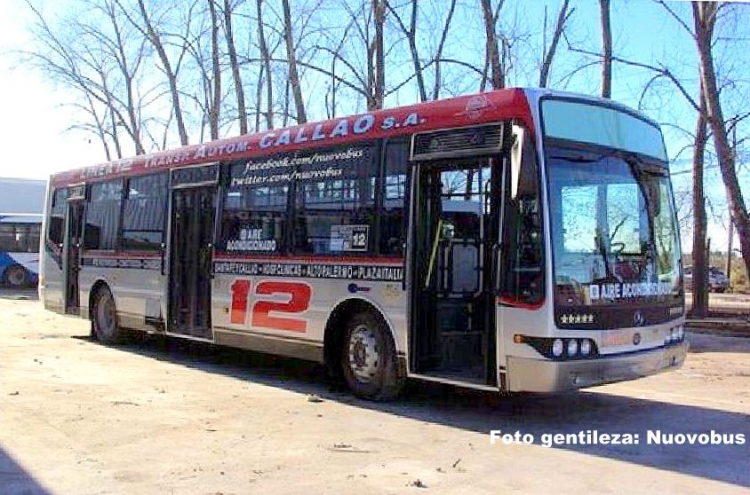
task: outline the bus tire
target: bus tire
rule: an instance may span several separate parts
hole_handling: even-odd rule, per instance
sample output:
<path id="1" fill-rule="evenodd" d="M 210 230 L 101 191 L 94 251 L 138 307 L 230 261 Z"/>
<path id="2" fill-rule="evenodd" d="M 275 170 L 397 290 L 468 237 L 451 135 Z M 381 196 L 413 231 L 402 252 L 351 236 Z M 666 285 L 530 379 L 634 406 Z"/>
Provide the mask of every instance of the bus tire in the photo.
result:
<path id="1" fill-rule="evenodd" d="M 29 276 L 27 270 L 23 266 L 19 265 L 13 265 L 8 268 L 5 273 L 4 278 L 5 283 L 11 287 L 16 288 L 25 287 L 29 282 Z"/>
<path id="2" fill-rule="evenodd" d="M 349 388 L 357 396 L 364 399 L 376 401 L 387 401 L 396 398 L 402 390 L 405 383 L 405 377 L 400 373 L 395 345 L 386 325 L 381 318 L 368 311 L 354 314 L 347 322 L 342 348 L 341 361 L 343 374 Z"/>
<path id="3" fill-rule="evenodd" d="M 109 289 L 105 286 L 101 286 L 96 291 L 94 298 L 93 306 L 92 325 L 93 335 L 99 342 L 109 345 L 115 345 L 124 343 L 126 339 L 125 331 L 120 327 L 117 319 L 116 306 L 115 301 Z"/>

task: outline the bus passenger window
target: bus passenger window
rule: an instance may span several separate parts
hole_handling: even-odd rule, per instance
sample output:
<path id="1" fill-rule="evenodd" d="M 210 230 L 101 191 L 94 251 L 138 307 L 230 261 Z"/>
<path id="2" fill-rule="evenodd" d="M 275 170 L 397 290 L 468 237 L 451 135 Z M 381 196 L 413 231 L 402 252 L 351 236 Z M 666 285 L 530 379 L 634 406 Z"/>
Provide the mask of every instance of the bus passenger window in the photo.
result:
<path id="1" fill-rule="evenodd" d="M 287 224 L 287 200 L 289 189 L 287 185 L 259 186 L 241 186 L 235 181 L 235 187 L 230 187 L 225 195 L 222 222 L 221 236 L 217 247 L 221 250 L 237 254 L 264 253 L 285 253 L 285 240 Z M 232 177 L 238 177 L 243 173 L 245 164 L 232 166 Z"/>
<path id="2" fill-rule="evenodd" d="M 122 180 L 117 180 L 92 184 L 86 210 L 86 221 L 84 235 L 84 249 L 114 250 L 116 246 L 123 188 Z"/>
<path id="3" fill-rule="evenodd" d="M 47 238 L 49 241 L 56 245 L 62 245 L 64 238 L 64 223 L 67 200 L 67 189 L 63 188 L 54 191 L 48 229 Z"/>
<path id="4" fill-rule="evenodd" d="M 311 158 L 298 155 L 296 159 L 299 163 L 295 202 L 294 251 L 299 254 L 328 255 L 353 255 L 373 252 L 375 229 L 375 189 L 377 173 L 377 161 L 373 146 L 335 148 L 315 153 Z"/>
<path id="5" fill-rule="evenodd" d="M 158 250 L 164 241 L 164 233 L 166 225 L 168 189 L 168 175 L 163 173 L 129 179 L 123 212 L 122 245 L 123 249 Z"/>
<path id="6" fill-rule="evenodd" d="M 383 209 L 380 217 L 380 254 L 388 256 L 403 256 L 406 239 L 405 220 L 406 216 L 405 203 L 409 186 L 407 173 L 408 169 L 408 141 L 404 140 L 387 141 L 385 153 L 385 166 L 383 182 Z"/>

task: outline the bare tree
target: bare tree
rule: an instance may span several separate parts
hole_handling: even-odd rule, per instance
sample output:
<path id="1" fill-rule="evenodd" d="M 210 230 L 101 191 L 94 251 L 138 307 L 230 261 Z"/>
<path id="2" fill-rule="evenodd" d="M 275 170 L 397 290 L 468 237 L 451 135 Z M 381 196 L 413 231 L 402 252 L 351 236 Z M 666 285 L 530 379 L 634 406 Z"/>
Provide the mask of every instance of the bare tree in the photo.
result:
<path id="1" fill-rule="evenodd" d="M 248 130 L 247 113 L 244 90 L 234 36 L 232 24 L 232 9 L 230 4 L 230 0 L 224 0 L 224 25 L 227 48 L 234 86 L 237 103 L 237 108 L 240 134 L 247 134 Z"/>
<path id="2" fill-rule="evenodd" d="M 368 79 L 370 91 L 368 91 L 368 110 L 374 110 L 383 108 L 385 93 L 385 57 L 384 44 L 385 4 L 385 0 L 372 0 L 372 6 L 375 34 L 374 38 L 369 48 Z"/>
<path id="3" fill-rule="evenodd" d="M 499 2 L 496 13 L 492 11 L 491 0 L 480 0 L 486 35 L 486 63 L 489 67 L 491 72 L 490 81 L 492 89 L 500 89 L 505 87 L 505 76 L 501 60 L 500 47 L 496 30 L 499 11 L 503 4 L 503 0 Z M 484 79 L 481 86 L 484 89 Z"/>
<path id="4" fill-rule="evenodd" d="M 174 114 L 180 138 L 180 142 L 183 146 L 188 144 L 188 136 L 180 101 L 180 95 L 177 85 L 177 73 L 173 68 L 161 38 L 155 27 L 147 10 L 144 4 L 144 0 L 137 0 L 139 11 L 145 27 L 145 33 L 158 55 L 168 84 L 171 97 Z"/>
<path id="5" fill-rule="evenodd" d="M 284 36 L 286 48 L 288 71 L 289 69 L 289 81 L 295 104 L 297 123 L 302 124 L 307 122 L 307 118 L 304 100 L 302 94 L 300 79 L 297 66 L 297 60 L 290 9 L 288 0 L 282 0 L 283 14 Z M 287 111 L 284 115 L 288 115 Z"/>
<path id="6" fill-rule="evenodd" d="M 274 129 L 273 104 L 273 84 L 271 66 L 271 55 L 268 46 L 264 30 L 263 14 L 262 5 L 263 0 L 256 0 L 258 35 L 258 40 L 263 68 L 259 73 L 258 79 L 257 100 L 257 104 L 258 112 L 260 112 L 263 81 L 265 74 L 266 100 L 266 108 L 265 117 L 267 129 Z M 259 124 L 258 117 L 256 117 L 256 131 L 259 130 Z"/>
<path id="7" fill-rule="evenodd" d="M 559 11 L 552 38 L 549 49 L 546 48 L 546 42 L 544 48 L 546 52 L 543 57 L 543 61 L 540 73 L 539 84 L 540 87 L 547 87 L 551 68 L 559 41 L 564 31 L 566 21 L 568 20 L 574 9 L 568 12 L 569 0 L 564 0 Z M 546 7 L 545 9 L 545 35 L 546 33 Z"/>
<path id="8" fill-rule="evenodd" d="M 698 49 L 701 83 L 703 87 L 708 124 L 713 135 L 713 141 L 734 224 L 738 234 L 740 246 L 748 275 L 750 278 L 750 219 L 748 212 L 738 180 L 734 153 L 728 139 L 727 123 L 724 119 L 714 65 L 713 52 L 714 30 L 719 10 L 725 5 L 714 2 L 692 2 L 695 31 L 695 37 Z"/>
<path id="9" fill-rule="evenodd" d="M 612 38 L 610 24 L 610 0 L 599 0 L 602 31 L 602 60 L 603 64 L 602 71 L 602 97 L 611 98 L 612 66 Z"/>
<path id="10" fill-rule="evenodd" d="M 126 52 L 126 44 L 116 10 L 116 2 L 109 0 L 105 0 L 101 9 L 111 26 L 114 39 L 111 40 L 95 30 L 93 34 L 99 39 L 102 45 L 107 47 L 108 57 L 115 60 L 122 78 L 122 86 L 125 90 L 125 99 L 124 104 L 128 118 L 129 126 L 129 133 L 133 140 L 137 154 L 146 153 L 141 138 L 141 127 L 137 111 L 138 106 L 135 95 L 135 77 L 143 59 L 144 50 L 143 41 L 137 42 L 139 46 L 132 61 Z M 113 123 L 113 136 L 118 155 L 122 154 L 116 134 L 117 123 Z M 108 89 L 105 93 L 108 100 L 108 106 L 112 107 L 114 103 L 111 97 L 111 93 Z"/>
<path id="11" fill-rule="evenodd" d="M 119 132 L 124 130 L 132 140 L 137 154 L 145 153 L 141 138 L 141 118 L 139 114 L 143 104 L 142 98 L 136 95 L 136 78 L 145 55 L 143 42 L 123 33 L 115 3 L 110 0 L 90 4 L 95 15 L 64 23 L 58 34 L 47 22 L 42 14 L 32 3 L 27 1 L 27 5 L 34 15 L 35 22 L 34 29 L 38 45 L 36 49 L 22 52 L 33 64 L 59 82 L 75 90 L 84 101 L 70 104 L 92 118 L 93 122 L 74 123 L 70 126 L 92 132 L 101 140 L 107 158 L 111 158 L 110 141 L 114 147 L 116 157 L 121 157 L 123 153 Z"/>
<path id="12" fill-rule="evenodd" d="M 220 64 L 219 47 L 219 36 L 220 26 L 216 9 L 215 0 L 207 0 L 210 14 L 211 38 L 211 57 L 212 75 L 211 104 L 209 110 L 209 122 L 211 139 L 219 139 L 219 121 L 221 113 L 221 81 L 222 77 Z"/>
<path id="13" fill-rule="evenodd" d="M 443 53 L 456 6 L 456 0 L 451 0 L 451 1 L 441 34 L 437 49 L 434 55 L 434 61 L 435 65 L 434 72 L 434 82 L 432 95 L 432 99 L 435 100 L 439 98 L 440 94 L 440 90 L 443 82 L 442 77 L 442 71 Z"/>
<path id="14" fill-rule="evenodd" d="M 706 247 L 707 225 L 704 191 L 704 162 L 706 146 L 708 139 L 708 134 L 704 91 L 701 86 L 700 105 L 696 124 L 693 163 L 693 256 L 693 271 L 692 275 L 693 293 L 693 303 L 692 312 L 693 316 L 705 316 L 708 311 L 708 268 Z"/>
<path id="15" fill-rule="evenodd" d="M 420 101 L 427 101 L 427 93 L 425 84 L 422 64 L 419 55 L 416 36 L 418 12 L 417 0 L 411 0 L 410 4 L 410 18 L 408 28 L 399 14 L 392 6 L 388 0 L 383 0 L 386 6 L 393 16 L 407 40 L 408 44 L 420 99 Z"/>

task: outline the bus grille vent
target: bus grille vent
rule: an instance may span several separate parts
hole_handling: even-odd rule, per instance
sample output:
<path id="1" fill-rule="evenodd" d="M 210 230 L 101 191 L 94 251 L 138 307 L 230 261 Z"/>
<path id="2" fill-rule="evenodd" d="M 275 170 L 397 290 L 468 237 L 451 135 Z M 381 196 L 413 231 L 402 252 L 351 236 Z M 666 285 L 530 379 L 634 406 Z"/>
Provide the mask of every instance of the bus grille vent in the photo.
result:
<path id="1" fill-rule="evenodd" d="M 417 134 L 414 136 L 412 148 L 412 160 L 429 160 L 498 153 L 502 145 L 502 127 L 498 125 L 486 125 Z"/>

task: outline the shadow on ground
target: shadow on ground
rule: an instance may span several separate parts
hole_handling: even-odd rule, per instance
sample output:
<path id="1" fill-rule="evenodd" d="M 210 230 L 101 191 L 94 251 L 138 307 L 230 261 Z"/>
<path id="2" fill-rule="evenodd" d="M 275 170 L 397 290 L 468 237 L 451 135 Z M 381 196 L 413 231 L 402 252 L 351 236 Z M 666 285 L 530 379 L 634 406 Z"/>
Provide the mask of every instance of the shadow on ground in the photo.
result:
<path id="1" fill-rule="evenodd" d="M 689 331 L 686 337 L 690 344 L 689 353 L 750 353 L 750 338 L 744 337 L 718 335 L 706 333 L 697 333 Z"/>
<path id="2" fill-rule="evenodd" d="M 51 495 L 51 493 L 44 487 L 0 446 L 0 493 L 4 494 L 33 495 Z"/>
<path id="3" fill-rule="evenodd" d="M 641 465 L 738 485 L 750 487 L 750 416 L 746 414 L 587 391 L 557 395 L 543 394 L 503 395 L 479 392 L 423 382 L 411 382 L 400 401 L 382 404 L 356 399 L 338 385 L 332 385 L 327 381 L 323 367 L 313 363 L 164 337 L 149 337 L 121 348 L 125 351 L 212 373 L 218 373 L 244 381 L 282 388 L 302 394 L 314 394 L 324 399 L 416 420 L 487 434 L 492 430 L 533 435 L 535 445 L 545 445 L 546 434 L 574 435 L 580 441 L 552 447 Z M 637 436 L 639 443 L 630 445 L 607 445 L 591 440 L 593 432 Z M 726 439 L 734 439 L 734 444 L 711 444 L 711 432 Z M 708 444 L 701 444 L 702 437 L 692 444 L 686 435 L 704 434 L 708 436 Z"/>

